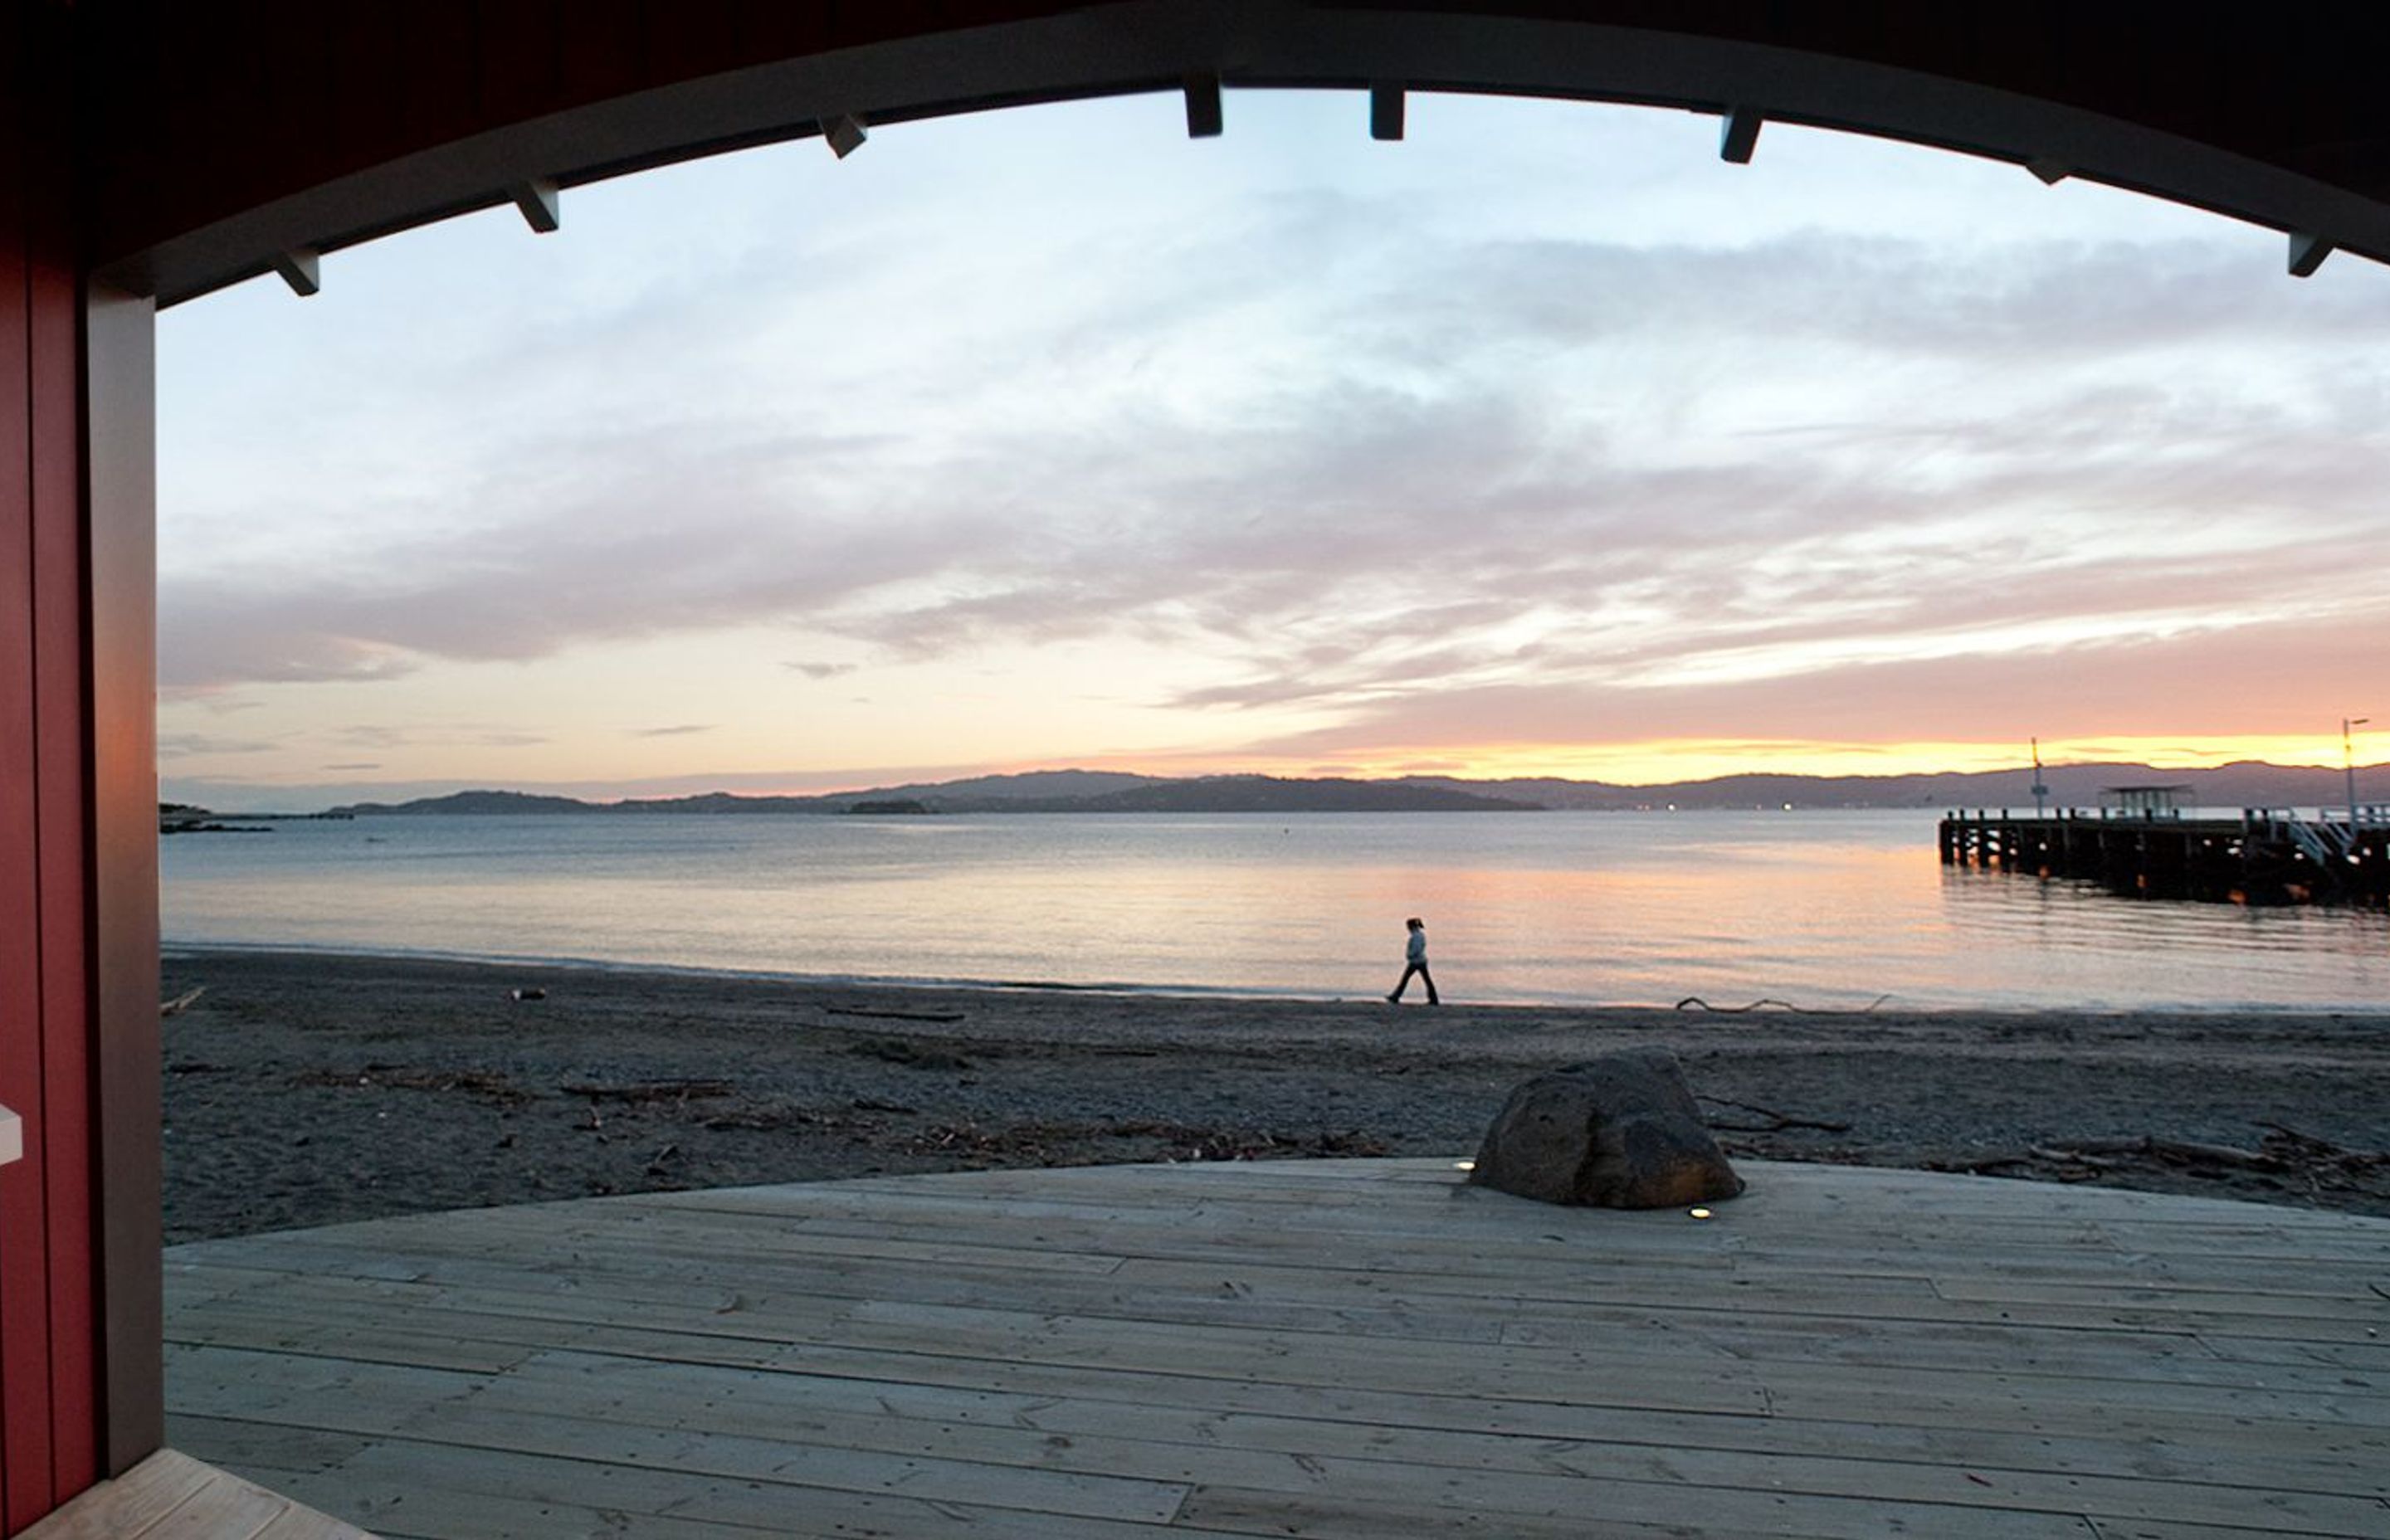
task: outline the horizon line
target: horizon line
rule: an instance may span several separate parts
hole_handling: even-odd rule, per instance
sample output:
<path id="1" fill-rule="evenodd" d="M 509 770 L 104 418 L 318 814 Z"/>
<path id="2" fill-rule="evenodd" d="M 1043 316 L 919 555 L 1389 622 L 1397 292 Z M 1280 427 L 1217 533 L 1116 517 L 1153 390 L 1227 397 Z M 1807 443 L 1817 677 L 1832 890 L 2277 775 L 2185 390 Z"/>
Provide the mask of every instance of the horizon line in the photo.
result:
<path id="1" fill-rule="evenodd" d="M 405 793 L 386 789 L 341 801 L 336 786 L 317 785 L 290 788 L 304 802 L 323 801 L 322 812 L 343 806 L 392 805 L 476 794 L 556 799 L 602 806 L 719 799 L 740 801 L 820 801 L 914 789 L 928 790 L 976 782 L 1071 775 L 1116 776 L 1144 782 L 1194 782 L 1238 779 L 1382 785 L 1431 782 L 1485 788 L 1538 783 L 1626 793 L 1702 788 L 1762 779 L 1818 783 L 1886 782 L 2031 775 L 2037 767 L 2029 761 L 1992 768 L 1819 773 L 1811 771 L 1741 770 L 1676 780 L 1629 781 L 1551 774 L 1487 776 L 1424 770 L 1376 775 L 1352 773 L 1290 775 L 1261 771 L 1221 771 L 1175 775 L 1147 771 L 1094 770 L 1073 765 L 975 773 L 933 780 L 870 781 L 827 789 L 740 790 L 721 787 L 687 791 L 640 791 L 608 794 L 596 790 L 529 789 L 499 784 L 419 780 Z M 2344 766 L 2244 759 L 2209 766 L 2163 768 L 2134 760 L 2074 760 L 2042 764 L 2040 773 L 2109 769 L 2142 771 L 2167 776 L 2207 776 L 2236 770 L 2338 776 L 2353 771 L 2373 773 L 2390 767 L 2390 761 Z M 159 802 L 256 815 L 270 809 L 262 802 L 250 809 L 223 808 L 209 802 L 173 802 L 161 776 Z M 254 784 L 243 789 L 269 799 L 276 789 Z M 586 785 L 532 782 L 531 786 Z"/>

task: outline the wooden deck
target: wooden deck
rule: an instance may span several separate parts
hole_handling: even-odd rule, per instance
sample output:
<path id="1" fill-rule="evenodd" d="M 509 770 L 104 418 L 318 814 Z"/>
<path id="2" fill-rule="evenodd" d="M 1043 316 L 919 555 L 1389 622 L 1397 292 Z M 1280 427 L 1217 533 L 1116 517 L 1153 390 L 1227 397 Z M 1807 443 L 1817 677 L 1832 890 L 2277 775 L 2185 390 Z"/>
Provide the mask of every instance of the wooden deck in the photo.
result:
<path id="1" fill-rule="evenodd" d="M 1553 1209 L 1464 1187 L 1451 1161 L 1105 1168 L 880 1179 L 455 1213 L 184 1246 L 167 1252 L 170 1440 L 179 1448 L 390 1536 L 973 1536 L 1039 1540 L 1257 1534 L 1330 1537 L 1766 1535 L 2219 1540 L 2248 1535 L 2390 1536 L 2390 1221 L 2126 1192 L 1883 1171 L 1746 1163 L 1753 1188 L 1710 1218 Z"/>

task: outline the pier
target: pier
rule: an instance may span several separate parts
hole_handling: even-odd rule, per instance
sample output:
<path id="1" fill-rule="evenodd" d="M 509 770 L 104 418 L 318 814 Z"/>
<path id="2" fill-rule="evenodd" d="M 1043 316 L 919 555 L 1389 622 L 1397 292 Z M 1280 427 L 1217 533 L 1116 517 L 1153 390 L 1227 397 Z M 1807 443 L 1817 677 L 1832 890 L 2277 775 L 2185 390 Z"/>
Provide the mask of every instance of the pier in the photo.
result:
<path id="1" fill-rule="evenodd" d="M 2390 902 L 2390 803 L 2323 809 L 2312 819 L 2284 808 L 2245 808 L 2236 816 L 2187 816 L 2165 807 L 1951 811 L 1939 824 L 1938 849 L 1945 866 L 2097 881 L 2126 895 L 2269 905 L 2319 903 L 2382 905 Z"/>

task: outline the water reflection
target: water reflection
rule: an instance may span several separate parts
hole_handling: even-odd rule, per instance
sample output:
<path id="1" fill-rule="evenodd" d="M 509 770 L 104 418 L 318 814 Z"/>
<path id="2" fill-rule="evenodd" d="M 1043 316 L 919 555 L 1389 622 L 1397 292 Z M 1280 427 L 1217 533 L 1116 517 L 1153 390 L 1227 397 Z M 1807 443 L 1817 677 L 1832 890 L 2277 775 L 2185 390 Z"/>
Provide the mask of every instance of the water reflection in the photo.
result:
<path id="1" fill-rule="evenodd" d="M 275 836 L 177 838 L 163 844 L 165 930 L 170 939 L 553 957 L 881 978 L 1047 981 L 1364 997 L 1385 991 L 1400 966 L 1403 916 L 1426 916 L 1440 984 L 1458 999 L 1669 1004 L 1690 994 L 1729 1004 L 1767 995 L 1816 1006 L 1861 1006 L 1886 993 L 1901 1004 L 2375 1007 L 2390 990 L 2390 918 L 2380 913 L 2137 902 L 2076 883 L 1943 868 L 1935 855 L 1932 813 L 1200 816 L 394 818 L 284 827 Z"/>

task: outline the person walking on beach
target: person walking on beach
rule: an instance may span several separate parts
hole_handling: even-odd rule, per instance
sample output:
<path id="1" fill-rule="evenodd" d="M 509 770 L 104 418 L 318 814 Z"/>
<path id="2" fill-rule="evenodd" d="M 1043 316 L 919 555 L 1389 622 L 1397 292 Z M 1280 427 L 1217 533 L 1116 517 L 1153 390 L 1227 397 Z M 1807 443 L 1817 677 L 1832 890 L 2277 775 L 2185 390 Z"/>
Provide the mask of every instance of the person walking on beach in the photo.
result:
<path id="1" fill-rule="evenodd" d="M 1425 983 L 1430 1006 L 1440 1006 L 1440 999 L 1428 965 L 1424 924 L 1420 918 L 1414 917 L 1406 921 L 1408 932 L 1406 966 L 1396 989 L 1386 996 L 1389 1003 L 1399 1004 L 1414 973 Z"/>

